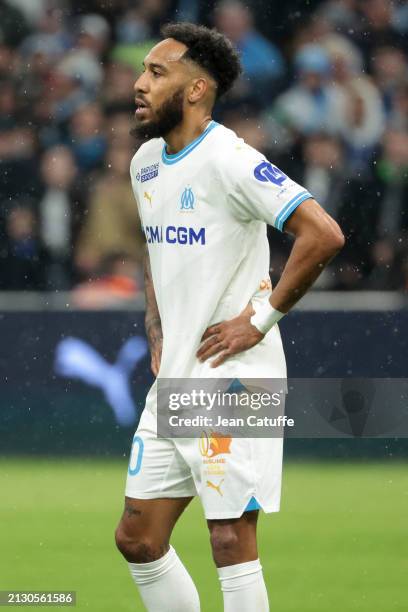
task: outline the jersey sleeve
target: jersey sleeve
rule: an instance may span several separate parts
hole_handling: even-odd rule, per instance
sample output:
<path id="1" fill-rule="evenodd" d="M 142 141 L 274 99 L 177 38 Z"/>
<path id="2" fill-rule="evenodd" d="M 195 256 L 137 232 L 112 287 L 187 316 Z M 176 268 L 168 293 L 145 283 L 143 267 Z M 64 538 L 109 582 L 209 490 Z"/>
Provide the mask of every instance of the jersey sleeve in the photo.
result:
<path id="1" fill-rule="evenodd" d="M 242 221 L 261 220 L 283 232 L 284 223 L 302 202 L 313 197 L 308 191 L 291 179 L 283 172 L 273 164 L 268 161 L 262 154 L 240 140 L 236 140 L 237 144 L 233 146 L 233 151 L 220 162 L 221 179 L 228 194 L 227 198 L 234 215 Z"/>

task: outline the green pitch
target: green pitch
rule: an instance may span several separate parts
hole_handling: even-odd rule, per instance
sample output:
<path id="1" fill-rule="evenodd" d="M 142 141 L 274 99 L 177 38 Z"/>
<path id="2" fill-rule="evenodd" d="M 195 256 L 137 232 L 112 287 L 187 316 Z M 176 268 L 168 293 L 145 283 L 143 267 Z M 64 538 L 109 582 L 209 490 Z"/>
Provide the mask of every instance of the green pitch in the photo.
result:
<path id="1" fill-rule="evenodd" d="M 408 610 L 408 466 L 390 460 L 385 463 L 289 463 L 285 465 L 282 510 L 278 515 L 261 516 L 259 533 L 261 557 L 269 590 L 272 612 L 391 612 Z M 78 603 L 75 609 L 79 611 L 104 612 L 138 611 L 143 609 L 124 562 L 114 548 L 113 532 L 121 511 L 126 463 L 113 461 L 65 460 L 40 461 L 33 458 L 21 460 L 0 459 L 0 590 L 77 590 Z M 203 612 L 217 612 L 222 610 L 216 572 L 212 564 L 206 528 L 199 503 L 194 502 L 186 512 L 175 532 L 173 543 L 195 580 L 200 593 Z"/>

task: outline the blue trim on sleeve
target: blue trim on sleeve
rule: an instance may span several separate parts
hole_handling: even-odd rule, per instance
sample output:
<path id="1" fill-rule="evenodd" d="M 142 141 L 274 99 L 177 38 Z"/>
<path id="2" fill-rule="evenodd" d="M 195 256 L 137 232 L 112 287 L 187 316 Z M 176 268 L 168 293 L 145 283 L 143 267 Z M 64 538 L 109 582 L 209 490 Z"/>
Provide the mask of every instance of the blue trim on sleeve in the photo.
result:
<path id="1" fill-rule="evenodd" d="M 195 149 L 202 141 L 213 129 L 219 125 L 216 121 L 211 121 L 210 123 L 202 134 L 177 153 L 175 154 L 168 154 L 166 151 L 166 145 L 163 146 L 162 155 L 162 160 L 164 164 L 169 165 L 173 164 L 179 161 L 185 157 Z"/>
<path id="2" fill-rule="evenodd" d="M 302 191 L 289 201 L 281 210 L 278 214 L 275 221 L 275 226 L 278 230 L 282 231 L 284 223 L 287 219 L 302 202 L 308 199 L 314 197 L 307 191 Z"/>
<path id="3" fill-rule="evenodd" d="M 259 510 L 263 508 L 261 506 L 254 496 L 249 500 L 249 501 L 244 511 L 244 512 L 248 511 Z"/>

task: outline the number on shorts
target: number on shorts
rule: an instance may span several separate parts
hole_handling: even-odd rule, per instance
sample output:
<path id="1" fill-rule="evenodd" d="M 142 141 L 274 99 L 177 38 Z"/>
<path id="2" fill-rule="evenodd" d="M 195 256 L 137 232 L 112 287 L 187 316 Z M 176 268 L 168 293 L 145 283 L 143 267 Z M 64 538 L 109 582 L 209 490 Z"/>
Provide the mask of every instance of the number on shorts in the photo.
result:
<path id="1" fill-rule="evenodd" d="M 133 439 L 129 465 L 128 471 L 130 476 L 134 476 L 138 474 L 141 468 L 142 459 L 144 447 L 144 442 L 140 436 L 135 435 Z M 135 444 L 137 444 L 138 447 L 136 455 L 135 451 Z M 135 463 L 134 467 L 131 466 Z M 134 462 L 134 457 L 136 459 Z"/>

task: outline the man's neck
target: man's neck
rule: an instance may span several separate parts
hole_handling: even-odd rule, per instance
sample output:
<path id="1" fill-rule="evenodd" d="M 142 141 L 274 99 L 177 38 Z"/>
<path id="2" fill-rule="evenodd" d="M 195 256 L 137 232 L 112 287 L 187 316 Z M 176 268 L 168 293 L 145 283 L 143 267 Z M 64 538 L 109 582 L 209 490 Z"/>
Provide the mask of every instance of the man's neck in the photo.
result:
<path id="1" fill-rule="evenodd" d="M 201 135 L 207 127 L 212 118 L 209 115 L 197 121 L 196 118 L 194 121 L 185 119 L 181 124 L 165 136 L 166 147 L 167 153 L 171 155 L 177 153 Z"/>

